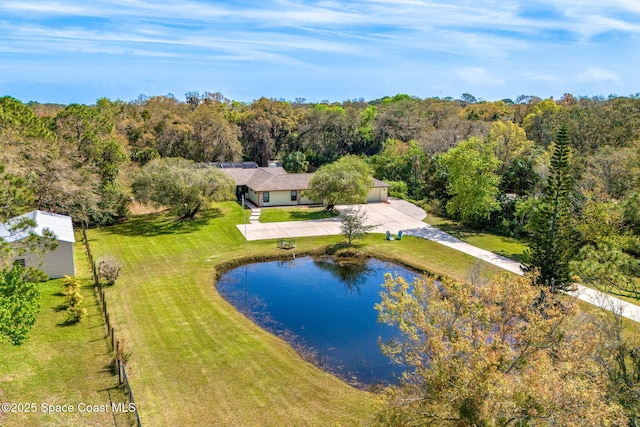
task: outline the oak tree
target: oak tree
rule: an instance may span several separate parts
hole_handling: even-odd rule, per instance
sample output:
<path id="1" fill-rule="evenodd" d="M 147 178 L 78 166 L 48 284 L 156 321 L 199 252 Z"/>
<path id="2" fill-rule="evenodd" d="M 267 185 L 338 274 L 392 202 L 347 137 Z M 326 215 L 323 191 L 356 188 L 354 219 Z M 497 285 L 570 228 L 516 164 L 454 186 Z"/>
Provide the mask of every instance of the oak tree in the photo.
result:
<path id="1" fill-rule="evenodd" d="M 192 220 L 200 210 L 207 209 L 212 201 L 233 200 L 235 185 L 232 179 L 218 168 L 197 168 L 192 161 L 176 158 L 164 158 L 151 161 L 142 168 L 132 184 L 132 189 L 135 197 L 141 202 L 146 203 L 151 202 L 159 206 L 167 206 L 181 220 Z"/>
<path id="2" fill-rule="evenodd" d="M 370 169 L 365 161 L 355 156 L 350 155 L 343 157 L 337 161 L 323 166 L 315 173 L 310 182 L 309 189 L 305 191 L 305 196 L 311 200 L 322 201 L 327 204 L 326 211 L 333 211 L 336 204 L 341 203 L 349 204 L 364 203 L 373 183 Z"/>

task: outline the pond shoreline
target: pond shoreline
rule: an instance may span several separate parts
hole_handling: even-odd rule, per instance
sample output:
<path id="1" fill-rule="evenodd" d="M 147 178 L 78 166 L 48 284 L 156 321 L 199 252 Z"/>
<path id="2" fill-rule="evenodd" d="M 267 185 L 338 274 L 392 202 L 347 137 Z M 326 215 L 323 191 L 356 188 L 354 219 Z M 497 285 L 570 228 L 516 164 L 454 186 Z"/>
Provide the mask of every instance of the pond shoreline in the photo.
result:
<path id="1" fill-rule="evenodd" d="M 252 258 L 249 263 L 239 264 L 234 268 L 219 275 L 216 285 L 217 292 L 240 313 L 264 330 L 284 340 L 306 361 L 339 378 L 351 386 L 368 391 L 378 390 L 383 386 L 396 383 L 403 370 L 382 354 L 379 344 L 380 338 L 385 342 L 398 335 L 398 330 L 378 322 L 375 306 L 379 301 L 385 272 L 403 275 L 411 280 L 420 273 L 392 261 L 372 257 L 367 253 L 345 254 L 339 256 L 316 252 L 305 256 L 276 257 L 266 261 Z"/>

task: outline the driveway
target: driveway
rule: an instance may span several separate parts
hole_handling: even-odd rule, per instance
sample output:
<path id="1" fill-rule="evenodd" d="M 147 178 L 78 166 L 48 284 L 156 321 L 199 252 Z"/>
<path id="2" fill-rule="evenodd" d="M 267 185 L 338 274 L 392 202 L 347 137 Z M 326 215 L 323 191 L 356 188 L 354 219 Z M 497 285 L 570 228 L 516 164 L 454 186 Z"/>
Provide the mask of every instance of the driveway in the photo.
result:
<path id="1" fill-rule="evenodd" d="M 390 199 L 389 202 L 358 205 L 367 213 L 368 223 L 377 225 L 373 232 L 378 233 L 385 233 L 389 231 L 395 236 L 401 229 L 405 235 L 418 237 L 434 241 L 520 275 L 524 274 L 520 263 L 466 243 L 422 221 L 427 216 L 424 210 L 406 201 L 397 199 Z M 236 226 L 248 241 L 256 240 L 290 238 L 310 236 L 337 235 L 341 234 L 341 221 L 339 216 L 334 218 L 321 220 L 283 222 L 275 223 L 261 223 L 241 224 Z M 570 293 L 579 299 L 608 310 L 621 312 L 623 316 L 640 323 L 640 306 L 635 305 L 592 289 L 576 284 L 576 290 Z M 338 210 L 343 211 L 354 206 L 337 206 Z"/>
<path id="2" fill-rule="evenodd" d="M 255 223 L 236 225 L 248 241 L 257 240 L 287 238 L 310 236 L 337 235 L 341 234 L 341 221 L 340 216 L 328 219 L 305 221 L 296 221 L 272 223 Z M 416 229 L 428 225 L 421 221 L 426 217 L 426 213 L 420 208 L 403 200 L 392 200 L 386 203 L 376 203 L 359 205 L 367 214 L 369 224 L 378 224 L 373 233 L 385 233 L 389 231 L 395 235 L 400 230 Z M 339 205 L 335 207 L 341 212 L 354 206 Z"/>
<path id="3" fill-rule="evenodd" d="M 414 236 L 434 241 L 463 252 L 518 274 L 522 274 L 520 264 L 514 261 L 488 251 L 483 250 L 468 244 L 422 221 L 427 215 L 423 209 L 407 201 L 396 199 L 390 199 L 389 202 L 357 205 L 366 212 L 369 224 L 377 225 L 372 232 L 385 234 L 388 230 L 395 236 L 401 229 L 405 235 Z M 337 235 L 341 234 L 341 220 L 339 216 L 329 219 L 306 221 L 297 221 L 273 223 L 254 223 L 236 226 L 248 241 L 256 240 L 290 238 L 310 236 Z M 354 206 L 341 205 L 336 207 L 339 211 L 343 211 Z"/>

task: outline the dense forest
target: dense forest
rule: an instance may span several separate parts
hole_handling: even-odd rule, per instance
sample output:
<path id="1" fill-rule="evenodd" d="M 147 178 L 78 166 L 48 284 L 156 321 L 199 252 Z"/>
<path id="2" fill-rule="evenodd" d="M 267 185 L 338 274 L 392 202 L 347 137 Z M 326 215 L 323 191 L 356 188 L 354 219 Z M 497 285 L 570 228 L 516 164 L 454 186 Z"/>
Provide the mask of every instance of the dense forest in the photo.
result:
<path id="1" fill-rule="evenodd" d="M 401 94 L 372 101 L 354 100 L 337 103 L 309 103 L 302 99 L 290 101 L 262 98 L 250 103 L 235 102 L 218 93 L 188 92 L 182 101 L 171 95 L 142 97 L 130 102 L 101 98 L 93 105 L 23 103 L 11 97 L 0 98 L 0 164 L 4 164 L 3 180 L 18 190 L 11 192 L 12 203 L 6 203 L 2 218 L 32 207 L 71 215 L 75 220 L 95 225 L 107 225 L 126 218 L 132 197 L 130 185 L 139 168 L 155 158 L 179 157 L 197 162 L 253 161 L 263 166 L 277 159 L 291 172 L 313 171 L 350 153 L 365 158 L 374 176 L 391 184 L 391 195 L 412 200 L 435 214 L 451 217 L 470 227 L 490 229 L 501 234 L 525 237 L 532 235 L 531 218 L 536 211 L 546 187 L 559 134 L 562 128 L 567 147 L 569 214 L 573 244 L 571 259 L 588 270 L 584 277 L 601 279 L 602 272 L 593 266 L 612 269 L 632 279 L 640 275 L 638 264 L 640 224 L 640 95 L 625 97 L 577 97 L 567 94 L 558 100 L 527 96 L 491 102 L 478 100 L 466 93 L 459 99 L 419 98 Z M 623 294 L 640 297 L 636 280 L 627 281 Z"/>

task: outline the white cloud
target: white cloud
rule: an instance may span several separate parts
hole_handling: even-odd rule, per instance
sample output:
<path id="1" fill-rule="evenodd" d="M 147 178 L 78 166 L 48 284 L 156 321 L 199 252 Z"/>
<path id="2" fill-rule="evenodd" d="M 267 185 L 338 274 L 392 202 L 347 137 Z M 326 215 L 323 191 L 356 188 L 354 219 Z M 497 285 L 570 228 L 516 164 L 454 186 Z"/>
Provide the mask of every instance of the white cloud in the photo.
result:
<path id="1" fill-rule="evenodd" d="M 560 79 L 556 75 L 552 75 L 547 73 L 531 72 L 525 72 L 527 73 L 522 73 L 523 76 L 527 78 L 532 80 L 551 83 L 555 83 L 559 82 Z"/>
<path id="2" fill-rule="evenodd" d="M 16 12 L 29 13 L 45 15 L 49 15 L 53 14 L 58 15 L 85 15 L 86 7 L 80 4 L 76 5 L 49 1 L 42 2 L 34 1 L 29 2 L 3 2 L 0 6 L 0 10 L 4 10 Z"/>
<path id="3" fill-rule="evenodd" d="M 497 85 L 505 83 L 500 77 L 494 74 L 483 68 L 479 67 L 468 67 L 457 70 L 456 74 L 465 80 L 468 84 L 482 84 Z"/>
<path id="4" fill-rule="evenodd" d="M 578 77 L 578 81 L 582 83 L 601 83 L 605 82 L 612 83 L 620 83 L 621 81 L 620 77 L 617 74 L 600 68 L 592 67 L 593 68 L 588 68 L 582 73 Z"/>

